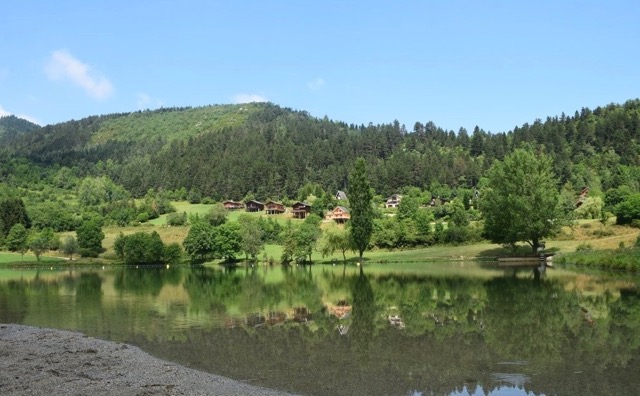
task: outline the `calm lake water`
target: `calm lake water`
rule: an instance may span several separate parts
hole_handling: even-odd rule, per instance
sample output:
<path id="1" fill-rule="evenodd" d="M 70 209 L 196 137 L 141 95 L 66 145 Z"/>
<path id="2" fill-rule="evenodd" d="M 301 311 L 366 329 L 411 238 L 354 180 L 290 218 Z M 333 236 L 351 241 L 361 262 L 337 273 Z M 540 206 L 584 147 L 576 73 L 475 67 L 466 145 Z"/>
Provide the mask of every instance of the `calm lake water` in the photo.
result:
<path id="1" fill-rule="evenodd" d="M 637 395 L 640 389 L 640 278 L 599 273 L 585 274 L 558 268 L 548 270 L 541 280 L 535 280 L 530 270 L 516 273 L 480 263 L 410 263 L 366 266 L 362 275 L 357 267 L 323 266 L 282 268 L 278 266 L 230 270 L 219 268 L 178 266 L 151 268 L 82 268 L 0 269 L 0 322 L 76 330 L 99 338 L 132 343 L 157 356 L 192 367 L 255 384 L 310 395 L 576 395 Z"/>

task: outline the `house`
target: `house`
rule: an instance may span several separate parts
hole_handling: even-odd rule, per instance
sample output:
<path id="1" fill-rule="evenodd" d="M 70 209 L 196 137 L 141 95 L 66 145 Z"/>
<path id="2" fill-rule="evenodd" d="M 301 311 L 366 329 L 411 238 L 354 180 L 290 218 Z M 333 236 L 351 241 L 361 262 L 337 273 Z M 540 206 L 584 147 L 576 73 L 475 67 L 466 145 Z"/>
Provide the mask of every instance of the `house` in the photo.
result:
<path id="1" fill-rule="evenodd" d="M 584 187 L 581 191 L 578 198 L 576 203 L 576 207 L 580 207 L 585 201 L 587 197 L 589 190 L 589 188 L 588 187 Z"/>
<path id="2" fill-rule="evenodd" d="M 230 200 L 228 200 L 223 202 L 225 209 L 230 210 L 235 210 L 242 209 L 246 206 L 241 202 Z"/>
<path id="3" fill-rule="evenodd" d="M 335 194 L 335 199 L 338 200 L 347 200 L 347 197 L 345 192 L 341 191 L 337 191 L 336 196 Z"/>
<path id="4" fill-rule="evenodd" d="M 256 212 L 263 211 L 265 207 L 266 206 L 262 203 L 258 201 L 254 200 L 250 200 L 246 202 L 245 206 L 245 210 L 248 212 Z"/>
<path id="5" fill-rule="evenodd" d="M 432 207 L 436 206 L 443 205 L 451 201 L 451 199 L 447 198 L 436 197 L 432 197 L 431 201 L 430 202 L 430 206 Z"/>
<path id="6" fill-rule="evenodd" d="M 337 223 L 342 224 L 346 222 L 346 221 L 350 219 L 350 215 L 348 209 L 342 206 L 338 206 L 335 208 L 330 212 L 329 213 L 327 217 L 332 220 L 336 221 Z"/>
<path id="7" fill-rule="evenodd" d="M 387 208 L 397 208 L 402 198 L 402 195 L 398 194 L 394 194 L 392 195 L 386 199 L 385 206 Z"/>
<path id="8" fill-rule="evenodd" d="M 286 210 L 284 204 L 273 201 L 268 201 L 265 205 L 265 210 L 267 214 L 278 214 L 285 213 Z"/>
<path id="9" fill-rule="evenodd" d="M 311 205 L 306 203 L 301 202 L 297 202 L 292 206 L 293 212 L 293 217 L 299 219 L 305 219 L 307 215 L 311 212 Z"/>

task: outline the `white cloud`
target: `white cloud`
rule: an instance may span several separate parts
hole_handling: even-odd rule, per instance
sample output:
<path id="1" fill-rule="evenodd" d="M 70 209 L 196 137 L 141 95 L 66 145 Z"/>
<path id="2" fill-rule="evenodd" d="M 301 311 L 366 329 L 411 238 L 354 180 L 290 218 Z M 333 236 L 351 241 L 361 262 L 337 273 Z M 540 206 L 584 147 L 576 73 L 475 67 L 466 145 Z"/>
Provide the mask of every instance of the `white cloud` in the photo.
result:
<path id="1" fill-rule="evenodd" d="M 243 103 L 260 102 L 266 102 L 268 101 L 266 97 L 262 95 L 258 94 L 248 94 L 240 93 L 233 96 L 233 102 L 239 104 Z"/>
<path id="2" fill-rule="evenodd" d="M 145 93 L 141 92 L 137 94 L 137 107 L 139 110 L 152 109 L 162 107 L 163 105 L 162 101 L 156 98 L 154 98 Z"/>
<path id="3" fill-rule="evenodd" d="M 14 114 L 6 109 L 0 105 L 0 117 L 8 116 L 13 114 L 14 115 L 19 118 L 24 119 L 31 122 L 36 124 L 41 125 L 39 121 L 38 121 L 34 118 L 27 115 L 19 114 Z"/>
<path id="4" fill-rule="evenodd" d="M 325 84 L 325 82 L 323 78 L 316 78 L 316 79 L 307 83 L 308 88 L 312 90 L 318 90 L 322 88 Z"/>
<path id="5" fill-rule="evenodd" d="M 46 73 L 50 79 L 55 80 L 68 81 L 84 89 L 89 96 L 98 99 L 104 99 L 110 96 L 113 92 L 113 85 L 107 78 L 94 70 L 88 65 L 82 62 L 65 51 L 58 50 L 53 52 L 45 68 Z"/>

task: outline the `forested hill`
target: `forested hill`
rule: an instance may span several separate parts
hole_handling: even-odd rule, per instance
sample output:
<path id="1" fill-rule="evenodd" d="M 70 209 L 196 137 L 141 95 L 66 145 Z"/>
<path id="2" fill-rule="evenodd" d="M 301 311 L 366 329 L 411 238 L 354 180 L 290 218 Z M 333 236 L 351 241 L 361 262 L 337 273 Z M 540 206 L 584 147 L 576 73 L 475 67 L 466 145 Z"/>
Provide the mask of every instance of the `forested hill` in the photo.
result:
<path id="1" fill-rule="evenodd" d="M 313 117 L 303 111 L 295 111 L 268 103 L 169 109 L 92 117 L 39 128 L 19 136 L 5 147 L 8 158 L 0 176 L 6 178 L 20 157 L 51 172 L 69 168 L 78 178 L 90 175 L 106 175 L 136 196 L 141 196 L 150 188 L 198 190 L 202 195 L 218 199 L 241 199 L 250 193 L 258 199 L 296 197 L 301 186 L 314 182 L 328 192 L 347 188 L 347 176 L 356 157 L 361 156 L 367 160 L 372 185 L 378 194 L 390 194 L 408 186 L 430 189 L 476 186 L 490 164 L 519 146 L 530 145 L 550 154 L 563 185 L 576 189 L 586 186 L 603 190 L 624 183 L 638 183 L 640 171 L 640 100 L 631 100 L 621 105 L 613 104 L 592 110 L 584 108 L 571 116 L 563 115 L 535 121 L 505 133 L 489 134 L 477 127 L 472 131 L 446 131 L 431 123 L 416 122 L 410 129 L 396 122 L 379 125 L 355 125 Z"/>
<path id="2" fill-rule="evenodd" d="M 11 143 L 19 136 L 32 132 L 40 127 L 36 124 L 13 115 L 0 117 L 0 147 Z"/>

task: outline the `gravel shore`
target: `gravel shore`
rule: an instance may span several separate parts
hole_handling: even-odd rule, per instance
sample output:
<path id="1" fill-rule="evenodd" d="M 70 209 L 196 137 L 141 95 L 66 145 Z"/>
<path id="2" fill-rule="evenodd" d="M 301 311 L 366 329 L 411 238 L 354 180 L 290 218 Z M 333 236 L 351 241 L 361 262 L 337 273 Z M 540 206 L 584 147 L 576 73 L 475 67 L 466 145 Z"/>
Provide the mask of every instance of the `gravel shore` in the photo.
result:
<path id="1" fill-rule="evenodd" d="M 74 332 L 9 324 L 0 324 L 0 395 L 92 395 L 116 395 L 120 396 L 137 395 L 287 395 L 286 393 L 253 386 L 226 378 L 192 369 L 153 357 L 135 346 L 96 339 Z"/>

